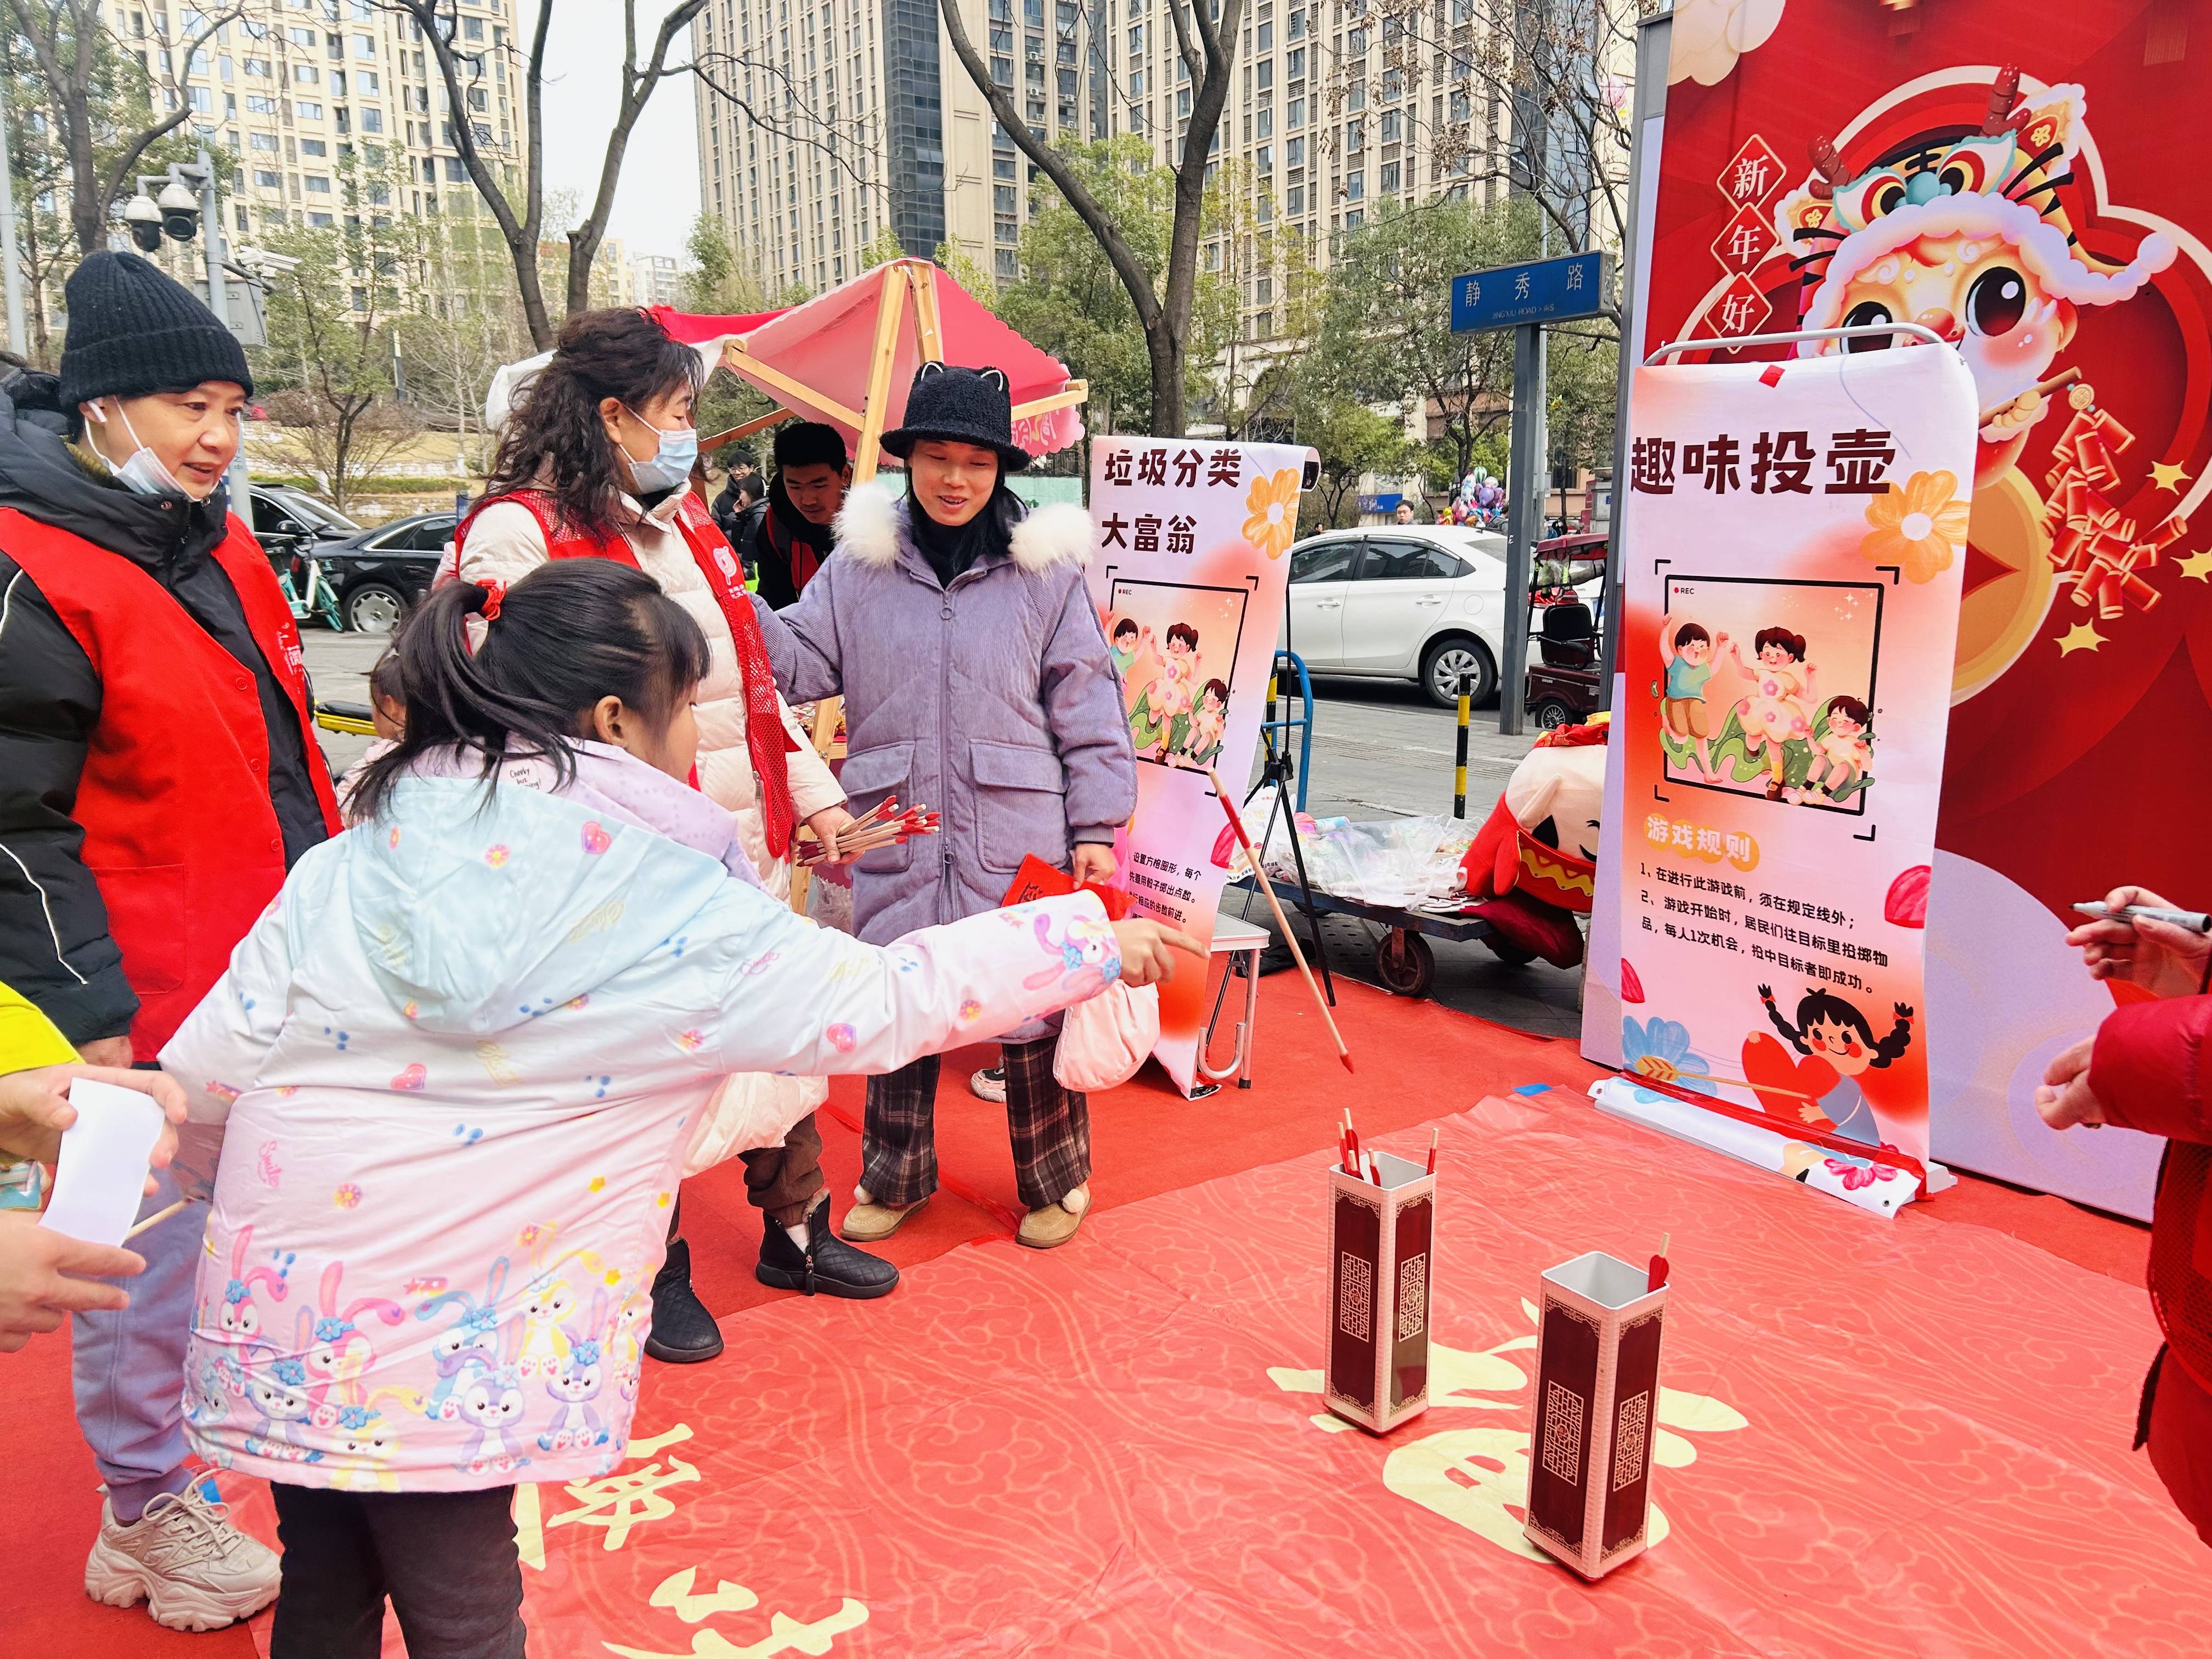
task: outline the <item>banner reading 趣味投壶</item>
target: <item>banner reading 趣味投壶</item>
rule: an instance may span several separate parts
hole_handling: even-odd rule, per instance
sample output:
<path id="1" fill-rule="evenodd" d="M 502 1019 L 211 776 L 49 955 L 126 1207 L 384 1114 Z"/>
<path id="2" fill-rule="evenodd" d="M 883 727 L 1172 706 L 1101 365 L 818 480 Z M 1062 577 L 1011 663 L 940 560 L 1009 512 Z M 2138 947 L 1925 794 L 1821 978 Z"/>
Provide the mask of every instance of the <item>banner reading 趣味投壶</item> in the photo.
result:
<path id="1" fill-rule="evenodd" d="M 1225 789 L 1240 792 L 1249 774 L 1285 599 L 1288 561 L 1309 451 L 1303 447 L 1106 436 L 1093 440 L 1091 501 L 1095 541 L 1089 581 L 1119 677 L 1139 773 L 1139 806 L 1115 849 L 1135 908 L 1210 943 L 1220 893 L 1232 860 L 1226 818 L 1204 771 L 1214 767 Z M 1194 1086 L 1206 1010 L 1206 975 L 1186 970 L 1160 987 L 1161 1034 L 1155 1054 L 1186 1094 Z"/>
<path id="2" fill-rule="evenodd" d="M 1618 881 L 1622 1063 L 1849 1139 L 1926 1157 L 1928 1108 L 1922 921 L 1942 775 L 1978 428 L 1972 378 L 1954 353 L 1922 347 L 1788 362 L 1648 367 L 1637 372 L 1631 403 L 1632 475 L 1624 495 L 1628 569 L 1620 654 L 1626 698 L 1613 717 L 1624 783 Z"/>
<path id="3" fill-rule="evenodd" d="M 2149 1136 L 2060 1134 L 2042 1124 L 2033 1098 L 2049 1058 L 2094 1031 L 2116 998 L 2063 943 L 2075 903 L 2132 883 L 2201 908 L 2197 822 L 2212 787 L 2186 762 L 2212 731 L 2212 175 L 2185 161 L 2197 122 L 2202 31 L 2165 0 L 1960 0 L 1899 9 L 1859 0 L 1674 0 L 1664 88 L 1647 81 L 1641 148 L 1637 349 L 1719 336 L 1729 343 L 1684 357 L 1765 362 L 1845 354 L 1844 343 L 1749 337 L 1893 319 L 1915 320 L 1941 334 L 1974 376 L 1979 416 L 1942 797 L 1926 920 L 1935 1152 L 1948 1162 L 2147 1218 L 2160 1146 Z M 1608 947 L 1590 962 L 1587 1003 L 1612 998 L 1619 954 Z M 1585 1021 L 1584 1052 L 1605 1058 L 1617 1013 Z"/>

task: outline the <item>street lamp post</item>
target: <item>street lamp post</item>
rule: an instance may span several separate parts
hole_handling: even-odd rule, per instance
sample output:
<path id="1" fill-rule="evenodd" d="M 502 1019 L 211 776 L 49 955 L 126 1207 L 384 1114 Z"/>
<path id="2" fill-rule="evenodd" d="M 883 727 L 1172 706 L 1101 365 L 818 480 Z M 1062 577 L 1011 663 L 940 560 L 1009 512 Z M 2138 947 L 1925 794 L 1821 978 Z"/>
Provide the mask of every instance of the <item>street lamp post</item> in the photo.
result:
<path id="1" fill-rule="evenodd" d="M 4 295 L 9 349 L 28 361 L 28 348 L 12 176 L 12 154 L 8 137 L 5 73 L 0 73 L 0 258 L 5 258 Z"/>

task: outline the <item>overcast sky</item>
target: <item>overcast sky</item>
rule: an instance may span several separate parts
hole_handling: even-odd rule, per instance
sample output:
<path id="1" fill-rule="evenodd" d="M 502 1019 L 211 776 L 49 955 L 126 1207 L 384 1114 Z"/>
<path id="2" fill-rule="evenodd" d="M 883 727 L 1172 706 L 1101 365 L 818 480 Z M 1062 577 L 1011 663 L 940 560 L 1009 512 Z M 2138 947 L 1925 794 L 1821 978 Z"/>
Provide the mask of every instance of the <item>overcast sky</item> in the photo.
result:
<path id="1" fill-rule="evenodd" d="M 545 184 L 548 193 L 568 189 L 586 206 L 596 191 L 617 99 L 623 50 L 622 8 L 610 0 L 556 6 L 548 45 L 544 100 Z M 625 240 L 632 253 L 683 254 L 685 238 L 700 209 L 693 84 L 688 76 L 663 81 L 631 134 L 608 234 Z M 641 58 L 649 53 L 652 37 L 668 6 L 645 0 L 638 6 Z M 688 39 L 680 35 L 672 54 L 679 60 L 689 56 Z M 548 236 L 557 236 L 571 227 L 548 221 Z M 518 6 L 526 27 L 535 19 L 535 8 Z"/>

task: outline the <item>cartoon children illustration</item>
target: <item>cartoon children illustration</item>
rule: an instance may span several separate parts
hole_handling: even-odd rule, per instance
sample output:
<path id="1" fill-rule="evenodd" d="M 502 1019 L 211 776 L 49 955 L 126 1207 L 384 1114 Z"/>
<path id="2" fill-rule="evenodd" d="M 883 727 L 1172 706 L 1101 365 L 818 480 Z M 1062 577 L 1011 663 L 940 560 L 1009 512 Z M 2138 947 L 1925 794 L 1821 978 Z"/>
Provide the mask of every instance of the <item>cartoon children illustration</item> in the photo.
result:
<path id="1" fill-rule="evenodd" d="M 1115 672 L 1126 685 L 1131 676 L 1135 664 L 1152 641 L 1151 630 L 1139 625 L 1134 618 L 1123 615 L 1114 623 L 1109 641 L 1110 657 Z"/>
<path id="2" fill-rule="evenodd" d="M 1717 641 L 1699 623 L 1668 617 L 1662 623 L 1660 638 L 1661 654 L 1666 667 L 1665 692 L 1662 701 L 1662 721 L 1668 734 L 1678 742 L 1694 741 L 1698 767 L 1709 783 L 1721 781 L 1710 753 L 1711 722 L 1705 690 L 1714 671 L 1715 653 L 1730 643 L 1724 631 Z"/>
<path id="3" fill-rule="evenodd" d="M 1811 799 L 1823 788 L 1832 799 L 1866 774 L 1871 761 L 1870 712 L 1864 702 L 1840 695 L 1827 703 L 1826 732 L 1814 740 L 1813 763 L 1803 788 L 1787 791 L 1785 795 L 1794 804 Z"/>
<path id="4" fill-rule="evenodd" d="M 1129 714 L 1133 745 L 1140 755 L 1153 750 L 1153 758 L 1164 760 L 1174 744 L 1174 725 L 1178 717 L 1187 721 L 1193 705 L 1193 684 L 1198 666 L 1199 633 L 1189 623 L 1177 623 L 1169 629 L 1158 670 Z"/>
<path id="5" fill-rule="evenodd" d="M 1799 1004 L 1794 1023 L 1779 1011 L 1770 987 L 1761 985 L 1758 990 L 1772 1025 L 1798 1054 L 1820 1060 L 1837 1076 L 1835 1083 L 1807 1107 L 1831 1119 L 1836 1133 L 1874 1146 L 1881 1145 L 1881 1133 L 1870 1106 L 1854 1079 L 1871 1068 L 1885 1068 L 1905 1052 L 1911 1042 L 1911 1007 L 1901 1003 L 1893 1005 L 1897 1021 L 1889 1034 L 1877 1042 L 1868 1019 L 1852 1004 L 1832 993 L 1811 988 Z"/>
<path id="6" fill-rule="evenodd" d="M 1221 751 L 1229 691 L 1225 684 L 1218 678 L 1208 679 L 1200 690 L 1194 711 L 1188 716 L 1178 716 L 1173 723 L 1169 758 L 1170 764 L 1187 763 L 1199 769 L 1211 766 Z"/>
<path id="7" fill-rule="evenodd" d="M 1770 775 L 1765 791 L 1770 799 L 1783 799 L 1785 744 L 1792 739 L 1810 741 L 1812 720 L 1807 707 L 1814 700 L 1815 666 L 1806 662 L 1807 641 L 1803 636 L 1779 626 L 1759 630 L 1754 641 L 1759 668 L 1745 670 L 1755 682 L 1752 694 L 1735 705 L 1747 754 L 1755 759 L 1764 753 Z"/>

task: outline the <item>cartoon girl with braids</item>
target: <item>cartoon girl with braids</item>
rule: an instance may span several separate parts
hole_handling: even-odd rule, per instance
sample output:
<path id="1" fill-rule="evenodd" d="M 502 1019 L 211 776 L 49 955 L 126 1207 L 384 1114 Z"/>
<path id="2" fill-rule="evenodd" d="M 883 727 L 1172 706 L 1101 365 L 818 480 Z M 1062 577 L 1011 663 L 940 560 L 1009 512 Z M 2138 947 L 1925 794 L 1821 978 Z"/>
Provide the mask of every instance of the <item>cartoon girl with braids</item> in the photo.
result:
<path id="1" fill-rule="evenodd" d="M 1778 1009 L 1771 987 L 1760 985 L 1758 991 L 1773 1027 L 1798 1054 L 1822 1060 L 1837 1076 L 1837 1083 L 1804 1109 L 1808 1120 L 1814 1110 L 1832 1120 L 1835 1133 L 1872 1146 L 1881 1146 L 1881 1133 L 1871 1108 L 1854 1079 L 1871 1068 L 1886 1067 L 1905 1053 L 1911 1043 L 1913 1009 L 1902 1003 L 1893 1005 L 1897 1021 L 1889 1034 L 1877 1042 L 1869 1020 L 1852 1004 L 1829 992 L 1810 988 L 1797 1006 L 1795 1024 Z"/>

